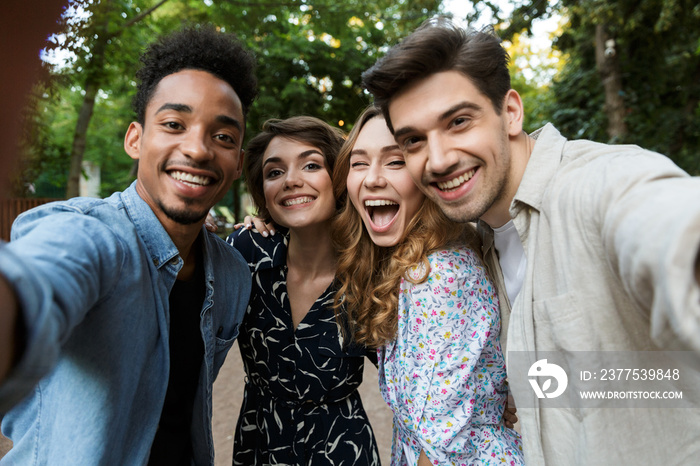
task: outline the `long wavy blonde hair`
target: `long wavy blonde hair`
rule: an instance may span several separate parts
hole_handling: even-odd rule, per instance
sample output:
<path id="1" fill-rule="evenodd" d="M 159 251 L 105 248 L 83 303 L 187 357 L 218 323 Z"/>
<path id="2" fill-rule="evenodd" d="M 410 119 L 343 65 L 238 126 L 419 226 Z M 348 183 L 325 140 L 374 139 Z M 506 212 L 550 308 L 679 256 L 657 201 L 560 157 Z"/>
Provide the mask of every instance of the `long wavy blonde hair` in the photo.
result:
<path id="1" fill-rule="evenodd" d="M 398 329 L 398 298 L 401 280 L 406 279 L 416 284 L 426 280 L 430 271 L 428 255 L 451 244 L 466 244 L 478 251 L 478 238 L 472 225 L 451 222 L 436 204 L 426 198 L 407 226 L 403 236 L 396 246 L 385 248 L 374 244 L 365 228 L 359 213 L 347 198 L 347 180 L 351 153 L 360 132 L 366 123 L 373 118 L 383 118 L 381 111 L 372 105 L 361 114 L 340 151 L 335 165 L 333 177 L 334 194 L 342 206 L 332 223 L 332 238 L 338 253 L 338 268 L 336 274 L 336 282 L 339 288 L 335 300 L 335 307 L 338 320 L 344 323 L 340 328 L 350 328 L 352 340 L 371 348 L 377 348 L 394 339 Z M 424 273 L 417 278 L 410 278 L 418 269 Z M 410 269 L 414 270 L 413 274 L 406 274 Z M 423 267 L 413 268 L 422 263 Z"/>

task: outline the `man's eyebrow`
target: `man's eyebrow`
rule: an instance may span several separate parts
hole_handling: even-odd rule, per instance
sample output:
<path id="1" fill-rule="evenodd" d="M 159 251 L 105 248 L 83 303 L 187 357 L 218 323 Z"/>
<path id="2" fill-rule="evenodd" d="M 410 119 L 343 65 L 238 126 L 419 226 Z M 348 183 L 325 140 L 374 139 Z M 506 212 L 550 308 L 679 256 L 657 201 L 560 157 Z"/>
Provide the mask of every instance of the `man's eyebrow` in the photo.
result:
<path id="1" fill-rule="evenodd" d="M 193 113 L 193 110 L 191 106 L 185 104 L 169 103 L 164 103 L 156 112 L 156 114 L 168 110 L 172 110 L 177 112 L 186 113 Z M 241 122 L 234 118 L 227 115 L 218 115 L 215 119 L 219 122 L 226 125 L 235 126 L 240 132 L 243 128 Z"/>
<path id="2" fill-rule="evenodd" d="M 477 104 L 472 102 L 465 101 L 454 105 L 439 115 L 438 120 L 442 122 L 443 121 L 450 118 L 457 111 L 466 109 L 478 111 L 482 110 L 482 107 Z M 415 131 L 415 127 L 408 126 L 399 129 L 394 132 L 394 138 L 398 140 L 402 135 Z"/>
<path id="3" fill-rule="evenodd" d="M 234 126 L 240 131 L 242 131 L 243 127 L 243 125 L 238 120 L 227 115 L 218 115 L 216 118 L 217 121 L 224 124 Z"/>
<path id="4" fill-rule="evenodd" d="M 192 113 L 192 108 L 186 104 L 164 103 L 156 112 L 156 114 L 166 110 L 173 110 L 178 112 L 187 113 Z"/>
<path id="5" fill-rule="evenodd" d="M 466 110 L 464 109 L 479 111 L 483 108 L 477 104 L 472 102 L 465 101 L 457 104 L 447 110 L 440 115 L 438 119 L 441 121 L 448 119 L 456 112 L 460 110 Z"/>

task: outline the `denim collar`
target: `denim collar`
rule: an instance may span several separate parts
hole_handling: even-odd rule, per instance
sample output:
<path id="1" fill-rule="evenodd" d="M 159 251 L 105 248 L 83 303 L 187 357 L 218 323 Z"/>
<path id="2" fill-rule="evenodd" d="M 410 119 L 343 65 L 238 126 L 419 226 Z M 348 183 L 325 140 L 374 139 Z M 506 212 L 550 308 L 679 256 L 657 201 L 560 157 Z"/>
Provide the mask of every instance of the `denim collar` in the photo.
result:
<path id="1" fill-rule="evenodd" d="M 136 180 L 121 194 L 121 199 L 128 215 L 135 227 L 139 236 L 143 241 L 148 251 L 149 256 L 156 267 L 160 268 L 179 256 L 179 251 L 151 208 L 139 195 L 136 190 Z"/>

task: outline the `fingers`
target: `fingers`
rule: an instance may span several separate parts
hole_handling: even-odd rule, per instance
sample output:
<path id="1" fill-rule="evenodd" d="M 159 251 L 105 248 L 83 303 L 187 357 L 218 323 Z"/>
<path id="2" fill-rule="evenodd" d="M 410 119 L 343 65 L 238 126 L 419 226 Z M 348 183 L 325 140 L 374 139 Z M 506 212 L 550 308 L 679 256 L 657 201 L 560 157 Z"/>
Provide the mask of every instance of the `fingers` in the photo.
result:
<path id="1" fill-rule="evenodd" d="M 262 236 L 266 237 L 271 236 L 275 234 L 274 223 L 265 223 L 263 218 L 258 217 L 254 217 L 247 215 L 244 219 L 243 223 L 239 223 L 234 225 L 234 231 L 243 228 L 249 230 L 254 227 Z"/>
<path id="2" fill-rule="evenodd" d="M 258 217 L 253 218 L 253 223 L 255 227 L 264 237 L 271 236 L 275 234 L 274 225 L 273 223 L 265 223 L 263 219 Z"/>
<path id="3" fill-rule="evenodd" d="M 506 404 L 503 415 L 504 425 L 509 428 L 513 428 L 515 423 L 517 423 L 518 419 L 517 414 L 516 416 L 517 409 L 515 405 L 514 398 L 509 394 L 507 399 Z"/>
<path id="4" fill-rule="evenodd" d="M 208 231 L 213 232 L 217 232 L 218 228 L 215 221 L 215 217 L 209 212 L 205 220 L 205 227 Z"/>

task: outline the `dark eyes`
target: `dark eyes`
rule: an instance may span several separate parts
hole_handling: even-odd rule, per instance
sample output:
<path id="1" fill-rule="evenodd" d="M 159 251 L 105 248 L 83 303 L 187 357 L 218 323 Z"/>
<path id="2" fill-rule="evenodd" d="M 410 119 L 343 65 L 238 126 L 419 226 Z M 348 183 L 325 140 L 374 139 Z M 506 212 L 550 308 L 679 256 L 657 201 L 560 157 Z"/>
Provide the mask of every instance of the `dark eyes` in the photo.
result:
<path id="1" fill-rule="evenodd" d="M 412 137 L 410 137 L 406 138 L 403 142 L 403 148 L 406 149 L 410 148 L 410 147 L 414 146 L 420 142 L 420 138 L 416 136 Z"/>
<path id="2" fill-rule="evenodd" d="M 305 170 L 313 171 L 322 169 L 323 167 L 319 163 L 313 162 L 307 163 L 304 167 Z"/>
<path id="3" fill-rule="evenodd" d="M 274 178 L 281 175 L 282 174 L 282 170 L 276 169 L 271 169 L 265 174 L 265 178 L 271 179 L 269 178 Z"/>
<path id="4" fill-rule="evenodd" d="M 452 123 L 452 126 L 459 126 L 465 124 L 469 122 L 469 119 L 465 117 L 458 117 L 454 119 Z"/>
<path id="5" fill-rule="evenodd" d="M 219 134 L 215 135 L 216 140 L 217 139 L 231 144 L 235 144 L 235 142 L 234 138 L 229 135 L 225 134 Z"/>
<path id="6" fill-rule="evenodd" d="M 168 121 L 163 124 L 163 126 L 173 130 L 179 130 L 183 129 L 183 126 L 176 122 L 172 121 Z"/>

